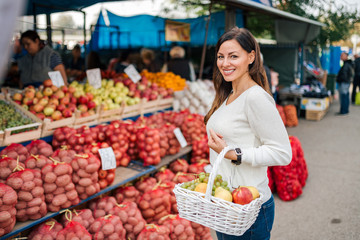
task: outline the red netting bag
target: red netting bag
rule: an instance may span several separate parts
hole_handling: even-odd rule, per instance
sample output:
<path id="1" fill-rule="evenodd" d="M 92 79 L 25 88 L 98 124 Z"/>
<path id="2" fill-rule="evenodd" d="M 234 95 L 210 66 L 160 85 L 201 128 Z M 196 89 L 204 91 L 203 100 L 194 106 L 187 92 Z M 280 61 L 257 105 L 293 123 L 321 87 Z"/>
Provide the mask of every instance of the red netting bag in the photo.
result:
<path id="1" fill-rule="evenodd" d="M 286 117 L 283 106 L 276 104 L 276 107 L 284 124 L 286 127 Z"/>
<path id="2" fill-rule="evenodd" d="M 57 240 L 69 240 L 67 239 L 76 240 L 74 239 L 81 240 L 90 240 L 92 239 L 92 235 L 86 230 L 84 226 L 83 227 L 80 223 L 73 221 L 72 221 L 66 225 L 63 230 L 60 231 L 57 236 Z"/>
<path id="3" fill-rule="evenodd" d="M 207 133 L 206 132 L 206 128 L 204 122 L 203 117 L 199 117 L 200 115 L 195 114 L 191 114 L 186 118 L 181 126 L 181 130 L 186 140 L 190 145 L 194 141 L 196 141 L 201 139 L 205 137 Z"/>
<path id="4" fill-rule="evenodd" d="M 170 235 L 170 230 L 169 228 L 165 226 L 161 226 L 153 224 L 149 224 L 145 226 L 145 227 L 138 236 L 137 239 L 138 240 L 170 240 L 169 233 Z"/>
<path id="5" fill-rule="evenodd" d="M 189 174 L 181 172 L 178 172 L 175 176 L 173 180 L 176 183 L 182 183 L 191 181 L 195 179 L 195 175 L 193 174 Z"/>
<path id="6" fill-rule="evenodd" d="M 289 136 L 291 147 L 296 151 L 292 153 L 295 154 L 296 154 L 296 158 L 298 174 L 298 179 L 302 187 L 303 187 L 306 185 L 306 181 L 308 177 L 308 171 L 306 161 L 304 157 L 304 153 L 302 148 L 300 140 L 297 137 L 293 136 Z"/>
<path id="7" fill-rule="evenodd" d="M 204 159 L 200 159 L 199 162 L 195 163 L 189 165 L 188 172 L 189 173 L 198 174 L 202 172 L 205 172 L 204 167 L 209 164 L 208 160 Z"/>
<path id="8" fill-rule="evenodd" d="M 55 162 L 52 164 L 47 164 L 42 168 L 41 173 L 44 184 L 45 199 L 47 204 L 48 210 L 52 212 L 57 212 L 61 209 L 67 208 L 73 205 L 77 205 L 80 201 L 79 197 L 74 184 L 72 180 L 72 176 L 73 170 L 70 164 L 61 162 Z"/>
<path id="9" fill-rule="evenodd" d="M 113 196 L 105 196 L 105 197 L 97 199 L 89 204 L 89 208 L 93 211 L 93 215 L 95 219 L 101 217 L 103 217 L 109 214 L 110 214 L 110 210 L 112 209 L 118 204 Z"/>
<path id="10" fill-rule="evenodd" d="M 13 228 L 16 222 L 16 210 L 15 205 L 17 204 L 18 198 L 16 191 L 9 186 L 5 185 L 7 184 L 0 183 L 0 214 L 1 218 L 0 227 L 0 236 L 2 236 L 12 231 Z"/>
<path id="11" fill-rule="evenodd" d="M 52 164 L 53 162 L 53 161 L 43 155 L 35 155 L 31 154 L 27 159 L 25 162 L 25 167 L 29 169 L 35 169 L 41 171 L 42 168 L 47 164 Z"/>
<path id="12" fill-rule="evenodd" d="M 209 163 L 209 152 L 208 139 L 206 134 L 204 137 L 198 140 L 193 141 L 192 144 L 192 150 L 191 163 L 203 162 L 206 161 L 206 163 Z"/>
<path id="13" fill-rule="evenodd" d="M 110 212 L 111 215 L 114 215 L 119 217 L 126 231 L 126 239 L 136 239 L 136 237 L 142 230 L 145 226 L 146 222 L 142 216 L 142 215 L 135 202 L 124 202 L 120 204 L 117 204 Z"/>
<path id="14" fill-rule="evenodd" d="M 119 217 L 114 215 L 106 215 L 106 216 L 99 218 L 95 219 L 95 220 L 90 226 L 89 231 L 92 235 L 94 240 L 102 240 L 106 239 L 113 240 L 126 240 L 125 236 L 126 232 L 121 221 Z"/>
<path id="15" fill-rule="evenodd" d="M 135 184 L 136 189 L 142 194 L 148 191 L 151 191 L 157 183 L 157 182 L 156 178 L 150 177 L 141 177 Z"/>
<path id="16" fill-rule="evenodd" d="M 129 146 L 129 140 L 130 134 L 126 128 L 127 124 L 123 123 L 122 121 L 116 120 L 117 121 L 112 121 L 108 126 L 108 128 L 105 133 L 107 138 L 107 142 L 113 149 L 115 156 L 116 162 L 116 166 L 118 166 L 127 167 L 131 160 L 128 154 L 127 153 Z"/>
<path id="17" fill-rule="evenodd" d="M 23 169 L 25 168 L 25 164 L 22 163 L 15 159 L 7 157 L 3 157 L 5 158 L 0 159 L 0 183 L 5 183 L 7 178 L 15 171 L 18 169 Z M 19 159 L 18 157 L 17 159 Z"/>
<path id="18" fill-rule="evenodd" d="M 115 196 L 116 200 L 118 203 L 129 202 L 136 202 L 138 201 L 140 197 L 140 193 L 139 190 L 136 189 L 135 186 L 121 186 L 115 190 Z"/>
<path id="19" fill-rule="evenodd" d="M 1 156 L 6 155 L 5 157 L 14 158 L 12 159 L 17 159 L 17 157 L 19 157 L 19 161 L 23 163 L 25 162 L 29 155 L 28 149 L 24 146 L 20 144 L 16 143 L 12 143 L 1 151 L 0 154 Z"/>
<path id="20" fill-rule="evenodd" d="M 44 194 L 43 183 L 40 171 L 31 169 L 25 169 L 18 172 L 13 173 L 7 178 L 6 184 L 14 189 L 17 193 L 18 197 L 18 201 L 16 205 L 17 212 L 16 217 L 18 221 L 26 221 L 29 219 L 33 220 L 38 219 L 46 215 L 47 211 Z"/>
<path id="21" fill-rule="evenodd" d="M 58 149 L 52 154 L 51 158 L 55 159 L 56 161 L 68 163 L 70 164 L 71 162 L 75 157 L 76 151 L 68 148 L 67 146 L 62 146 L 62 147 Z"/>
<path id="22" fill-rule="evenodd" d="M 155 177 L 157 181 L 161 181 L 163 182 L 169 180 L 167 181 L 172 181 L 172 180 L 175 176 L 174 172 L 173 172 L 169 169 L 165 167 L 162 167 L 155 175 Z"/>
<path id="23" fill-rule="evenodd" d="M 92 210 L 88 209 L 84 209 L 78 210 L 74 209 L 71 214 L 72 218 L 71 221 L 70 221 L 66 215 L 67 214 L 63 214 L 61 218 L 61 223 L 65 226 L 69 223 L 72 221 L 78 222 L 88 230 L 90 226 L 94 221 L 96 219 L 94 219 Z M 71 210 L 67 210 L 65 211 L 69 211 Z"/>
<path id="24" fill-rule="evenodd" d="M 32 140 L 27 146 L 26 144 L 27 151 L 28 149 L 29 154 L 38 155 L 43 155 L 46 157 L 50 157 L 53 153 L 53 151 L 52 146 L 43 140 Z"/>
<path id="25" fill-rule="evenodd" d="M 170 164 L 169 168 L 172 172 L 176 173 L 181 172 L 187 173 L 188 171 L 189 166 L 188 162 L 184 159 L 178 159 L 174 161 Z"/>
<path id="26" fill-rule="evenodd" d="M 76 130 L 74 128 L 66 127 L 60 127 L 62 128 L 58 128 L 54 131 L 53 136 L 52 145 L 54 149 L 60 148 L 60 147 L 68 145 L 68 140 L 70 136 L 76 134 Z"/>
<path id="27" fill-rule="evenodd" d="M 144 166 L 155 165 L 159 164 L 161 160 L 160 151 L 160 135 L 158 130 L 157 129 L 153 129 L 145 126 L 146 127 L 139 128 L 137 132 L 137 145 L 139 153 L 139 158 L 143 160 L 143 164 Z"/>
<path id="28" fill-rule="evenodd" d="M 159 189 L 155 189 L 147 192 L 143 194 L 139 201 L 138 205 L 141 212 L 143 216 L 147 223 L 157 223 L 161 217 L 165 216 L 170 214 L 171 210 L 171 195 L 165 191 Z"/>
<path id="29" fill-rule="evenodd" d="M 285 107 L 284 105 L 284 110 L 286 118 L 286 126 L 289 127 L 293 127 L 298 125 L 298 120 L 296 107 L 293 105 L 286 105 Z"/>
<path id="30" fill-rule="evenodd" d="M 184 239 L 189 240 L 193 240 L 195 239 L 195 235 L 192 227 L 190 221 L 179 217 L 178 215 L 168 215 L 163 217 L 159 220 L 159 224 L 163 225 L 170 229 L 170 235 L 169 235 L 171 240 L 180 240 Z"/>
<path id="31" fill-rule="evenodd" d="M 73 183 L 74 183 L 80 199 L 85 199 L 95 194 L 100 191 L 100 186 L 98 182 L 98 172 L 100 168 L 101 162 L 97 157 L 90 153 L 87 154 L 77 155 L 76 154 L 74 159 L 72 160 L 71 165 L 73 169 L 72 178 Z"/>
<path id="32" fill-rule="evenodd" d="M 176 184 L 172 181 L 167 180 L 165 181 L 160 181 L 158 186 L 157 188 L 169 193 L 171 197 L 170 196 L 171 209 L 171 213 L 176 214 L 178 213 L 176 198 L 174 193 L 173 190 Z"/>
<path id="33" fill-rule="evenodd" d="M 28 237 L 29 240 L 56 240 L 57 238 L 58 233 L 63 229 L 63 226 L 54 219 L 51 219 L 43 223 L 38 226 L 32 231 L 30 233 Z"/>
<path id="34" fill-rule="evenodd" d="M 195 236 L 195 240 L 213 240 L 212 236 L 211 235 L 210 228 L 204 226 L 194 222 L 191 222 L 191 225 L 193 229 Z"/>

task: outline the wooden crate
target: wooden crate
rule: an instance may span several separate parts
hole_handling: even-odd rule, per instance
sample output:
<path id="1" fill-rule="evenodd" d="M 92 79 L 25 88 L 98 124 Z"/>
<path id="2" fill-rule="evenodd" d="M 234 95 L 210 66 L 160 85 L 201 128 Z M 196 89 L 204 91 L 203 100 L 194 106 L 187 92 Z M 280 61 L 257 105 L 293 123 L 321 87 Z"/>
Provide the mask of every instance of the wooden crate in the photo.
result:
<path id="1" fill-rule="evenodd" d="M 305 115 L 306 120 L 310 120 L 319 121 L 325 116 L 328 110 L 328 108 L 325 109 L 321 111 L 310 110 L 306 110 L 306 114 Z"/>
<path id="2" fill-rule="evenodd" d="M 123 112 L 121 116 L 122 119 L 130 117 L 132 117 L 136 116 L 140 114 L 141 102 L 138 104 L 137 104 L 129 106 L 125 106 Z M 143 99 L 142 101 L 144 101 Z"/>
<path id="3" fill-rule="evenodd" d="M 110 122 L 114 120 L 118 120 L 121 119 L 124 112 L 126 105 L 124 101 L 120 108 L 108 110 L 104 110 L 104 106 L 103 105 L 100 107 L 99 122 L 99 123 L 103 123 Z"/>
<path id="4" fill-rule="evenodd" d="M 80 111 L 76 110 L 75 113 L 75 118 L 73 127 L 76 128 L 78 128 L 85 125 L 88 126 L 96 125 L 99 124 L 100 108 L 100 106 L 98 106 L 97 108 L 96 106 L 95 114 L 93 115 L 82 117 Z"/>
<path id="5" fill-rule="evenodd" d="M 140 112 L 141 115 L 148 113 L 154 112 L 172 107 L 173 101 L 175 99 L 171 98 L 167 98 L 161 99 L 163 98 L 158 98 L 158 99 L 151 101 L 143 102 L 141 103 Z"/>
<path id="6" fill-rule="evenodd" d="M 3 133 L 4 134 L 0 134 L 0 137 L 2 141 L 1 145 L 7 145 L 12 143 L 16 143 L 28 141 L 37 139 L 41 137 L 42 128 L 42 124 L 41 120 L 21 106 L 13 101 L 11 99 L 9 94 L 7 94 L 6 97 L 4 95 L 0 95 L 0 99 L 5 101 L 16 109 L 16 111 L 23 115 L 25 117 L 31 119 L 33 123 L 25 125 L 5 129 Z M 13 133 L 20 130 L 25 130 L 24 132 L 17 133 Z M 26 131 L 26 130 L 31 128 L 35 128 L 34 129 Z"/>
<path id="7" fill-rule="evenodd" d="M 44 119 L 43 121 L 43 125 L 41 137 L 45 137 L 48 136 L 53 135 L 53 132 L 58 128 L 65 127 L 65 126 L 69 127 L 73 127 L 74 126 L 75 118 L 75 114 L 73 114 L 72 117 L 61 119 L 56 121 L 52 121 L 49 119 Z"/>

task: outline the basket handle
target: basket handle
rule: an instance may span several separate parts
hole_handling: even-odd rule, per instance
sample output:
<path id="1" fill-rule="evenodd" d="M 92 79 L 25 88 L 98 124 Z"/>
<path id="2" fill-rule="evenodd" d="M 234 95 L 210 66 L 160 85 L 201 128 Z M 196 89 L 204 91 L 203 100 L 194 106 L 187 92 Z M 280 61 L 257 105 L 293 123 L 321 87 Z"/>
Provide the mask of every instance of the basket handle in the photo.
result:
<path id="1" fill-rule="evenodd" d="M 233 150 L 236 148 L 233 146 L 227 146 L 225 147 L 224 147 L 222 151 L 221 151 L 216 159 L 209 177 L 207 188 L 205 195 L 205 199 L 209 200 L 211 196 L 215 177 L 216 177 L 218 169 L 220 164 L 224 158 L 226 153 L 231 150 Z"/>

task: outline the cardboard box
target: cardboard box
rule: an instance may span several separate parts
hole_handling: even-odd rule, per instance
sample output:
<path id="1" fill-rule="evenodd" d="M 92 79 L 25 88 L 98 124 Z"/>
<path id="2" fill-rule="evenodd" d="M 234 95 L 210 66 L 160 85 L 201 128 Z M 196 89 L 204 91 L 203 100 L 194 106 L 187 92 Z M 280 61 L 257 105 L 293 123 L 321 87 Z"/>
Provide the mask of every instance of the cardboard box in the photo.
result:
<path id="1" fill-rule="evenodd" d="M 302 98 L 301 100 L 301 104 L 300 108 L 304 110 L 322 111 L 323 110 L 327 109 L 329 105 L 329 98 L 327 97 L 325 98 Z"/>

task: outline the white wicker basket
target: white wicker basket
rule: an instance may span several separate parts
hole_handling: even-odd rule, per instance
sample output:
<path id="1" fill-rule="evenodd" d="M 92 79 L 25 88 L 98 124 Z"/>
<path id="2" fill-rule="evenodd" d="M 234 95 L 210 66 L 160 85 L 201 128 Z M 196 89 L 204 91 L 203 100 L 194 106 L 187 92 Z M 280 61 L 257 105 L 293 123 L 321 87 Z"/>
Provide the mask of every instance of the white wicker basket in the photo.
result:
<path id="1" fill-rule="evenodd" d="M 237 204 L 211 196 L 214 179 L 217 174 L 218 168 L 226 153 L 230 150 L 234 150 L 233 146 L 226 146 L 218 156 L 215 162 L 211 173 L 209 179 L 206 194 L 201 193 L 182 188 L 180 184 L 175 185 L 174 191 L 180 217 L 197 223 L 222 233 L 239 236 L 243 235 L 251 226 L 255 221 L 259 213 L 262 203 L 263 195 L 256 199 L 246 205 Z"/>

